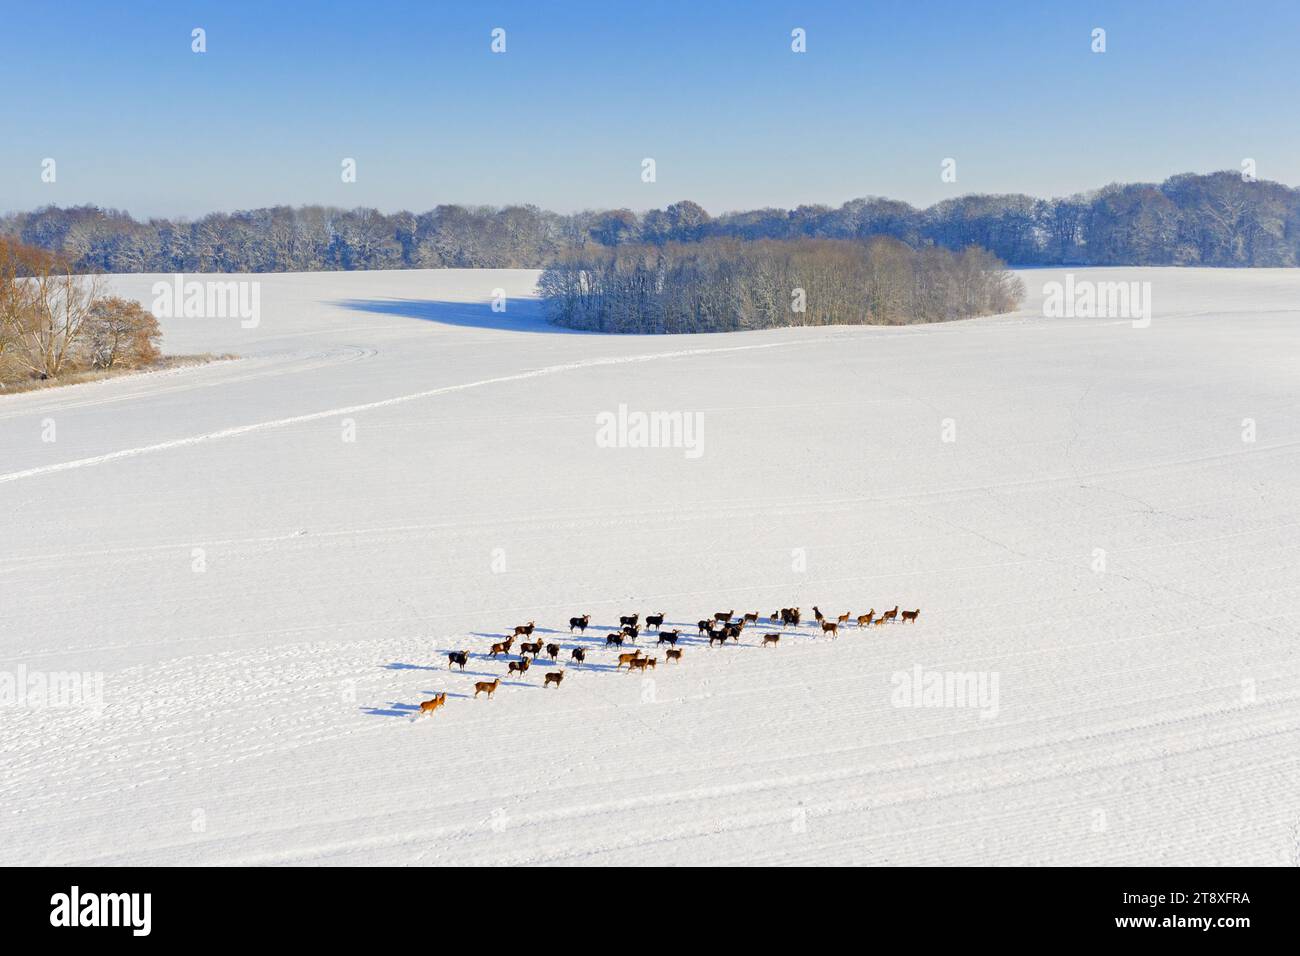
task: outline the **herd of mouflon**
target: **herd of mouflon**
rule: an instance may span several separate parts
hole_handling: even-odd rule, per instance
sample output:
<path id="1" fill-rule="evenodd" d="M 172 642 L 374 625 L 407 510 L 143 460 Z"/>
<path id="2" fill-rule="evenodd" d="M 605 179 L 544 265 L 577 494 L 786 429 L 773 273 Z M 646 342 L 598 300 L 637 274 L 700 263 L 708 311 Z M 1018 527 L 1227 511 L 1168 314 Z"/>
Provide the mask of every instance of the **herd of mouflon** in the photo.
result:
<path id="1" fill-rule="evenodd" d="M 567 648 L 560 643 L 532 639 L 536 624 L 531 621 L 524 625 L 514 626 L 502 640 L 492 642 L 484 658 L 505 660 L 508 676 L 524 676 L 543 653 L 555 665 L 565 651 L 569 651 L 568 663 L 578 668 L 586 664 L 588 652 L 596 649 L 582 646 Z M 636 645 L 643 628 L 639 614 L 620 616 L 620 629 L 606 635 L 602 649 L 617 651 L 617 671 L 626 667 L 628 673 L 657 668 L 658 658 L 648 656 L 638 647 L 629 653 L 623 650 L 626 644 Z M 747 625 L 760 623 L 758 612 L 745 613 L 738 618 L 734 609 L 697 621 L 697 641 L 706 640 L 709 647 L 740 644 Z M 832 620 L 813 605 L 814 624 L 823 633 L 835 638 L 841 626 L 880 627 L 896 621 L 916 622 L 921 609 L 901 612 L 897 606 L 876 616 L 875 609 L 861 615 L 843 614 Z M 680 663 L 684 653 L 678 643 L 690 643 L 680 628 L 664 629 L 665 616 L 662 612 L 645 616 L 644 629 L 654 635 L 656 648 L 664 647 L 664 662 Z M 801 625 L 801 609 L 783 608 L 767 617 L 769 624 L 798 629 Z M 474 699 L 483 693 L 490 701 L 502 681 L 500 675 L 493 680 L 475 682 Z M 447 651 L 448 670 L 458 666 L 462 672 L 472 655 L 468 650 Z M 431 714 L 445 705 L 447 696 L 444 691 L 419 705 L 420 714 Z M 583 634 L 590 625 L 590 614 L 569 618 L 569 631 Z M 565 676 L 565 669 L 545 673 L 543 688 L 560 688 Z M 776 647 L 784 635 L 783 631 L 761 633 L 760 647 Z M 517 660 L 513 659 L 518 639 Z"/>

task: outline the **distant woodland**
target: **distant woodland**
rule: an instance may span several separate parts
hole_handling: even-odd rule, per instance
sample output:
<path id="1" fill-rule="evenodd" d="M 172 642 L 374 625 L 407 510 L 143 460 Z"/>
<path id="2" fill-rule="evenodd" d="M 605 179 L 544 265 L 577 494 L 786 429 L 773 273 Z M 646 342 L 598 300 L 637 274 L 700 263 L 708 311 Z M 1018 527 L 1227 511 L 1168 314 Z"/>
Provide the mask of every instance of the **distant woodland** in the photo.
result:
<path id="1" fill-rule="evenodd" d="M 608 249 L 692 243 L 713 240 L 864 240 L 886 236 L 917 250 L 935 248 L 959 251 L 976 245 L 1012 266 L 1065 265 L 1300 266 L 1300 191 L 1268 180 L 1245 182 L 1237 172 L 1177 175 L 1160 184 L 1118 184 L 1068 198 L 1040 199 L 1022 195 L 968 195 L 922 209 L 884 198 L 855 199 L 836 208 L 818 205 L 711 214 L 689 200 L 639 214 L 625 209 L 558 214 L 527 205 L 498 208 L 444 205 L 423 213 L 382 213 L 371 208 L 279 207 L 207 215 L 195 220 L 135 219 L 125 212 L 88 206 L 10 213 L 0 218 L 0 236 L 61 254 L 78 272 L 261 272 L 461 267 L 546 267 L 593 246 Z"/>
<path id="2" fill-rule="evenodd" d="M 1006 265 L 1300 266 L 1300 190 L 1230 172 L 1177 175 L 1160 184 L 1117 184 L 1068 198 L 1039 199 L 1022 195 L 965 195 L 922 209 L 884 198 L 855 199 L 836 208 L 818 205 L 711 214 L 689 200 L 641 213 L 625 209 L 558 214 L 530 206 L 494 207 L 443 205 L 423 213 L 285 206 L 183 219 L 136 220 L 126 212 L 90 206 L 42 209 L 0 216 L 0 242 L 25 253 L 8 260 L 9 298 L 0 366 L 19 374 L 50 378 L 69 368 L 152 361 L 156 331 L 139 315 L 121 316 L 124 305 L 87 292 L 77 321 L 59 320 L 53 307 L 16 299 L 33 286 L 13 283 L 36 263 L 40 290 L 60 288 L 63 302 L 75 301 L 70 274 L 257 272 L 435 268 L 541 268 L 546 311 L 552 320 L 571 327 L 612 332 L 688 332 L 848 323 L 907 324 L 1015 309 L 1024 290 Z M 101 342 L 106 309 L 123 329 L 106 352 Z"/>

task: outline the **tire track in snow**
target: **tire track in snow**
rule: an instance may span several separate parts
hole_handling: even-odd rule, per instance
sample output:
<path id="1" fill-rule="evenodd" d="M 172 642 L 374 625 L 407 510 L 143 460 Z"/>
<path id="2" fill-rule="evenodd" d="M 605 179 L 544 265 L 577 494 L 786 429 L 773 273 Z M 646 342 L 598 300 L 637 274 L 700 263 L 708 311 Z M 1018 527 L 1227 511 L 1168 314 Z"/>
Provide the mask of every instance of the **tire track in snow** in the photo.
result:
<path id="1" fill-rule="evenodd" d="M 540 368 L 518 373 L 440 387 L 371 402 L 228 428 L 212 432 L 55 464 L 41 466 L 0 475 L 0 483 L 4 483 L 91 466 L 153 453 L 202 444 L 266 430 L 359 413 L 486 386 L 521 381 L 590 368 L 647 362 L 665 359 L 786 347 L 817 343 L 817 339 L 798 340 L 739 346 L 675 350 L 666 352 L 585 360 Z"/>

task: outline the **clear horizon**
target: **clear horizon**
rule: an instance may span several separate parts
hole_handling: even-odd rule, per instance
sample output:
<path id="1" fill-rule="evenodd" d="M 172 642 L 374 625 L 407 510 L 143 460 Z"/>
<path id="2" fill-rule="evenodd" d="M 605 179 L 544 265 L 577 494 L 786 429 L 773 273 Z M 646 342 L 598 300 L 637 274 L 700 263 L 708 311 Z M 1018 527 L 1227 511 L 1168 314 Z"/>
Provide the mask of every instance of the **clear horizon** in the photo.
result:
<path id="1" fill-rule="evenodd" d="M 15 74 L 38 79 L 11 105 L 9 134 L 0 145 L 0 213 L 85 204 L 126 210 L 138 219 L 186 217 L 276 205 L 322 205 L 420 211 L 445 203 L 500 206 L 526 203 L 557 212 L 624 207 L 640 211 L 690 198 L 711 212 L 841 203 L 862 196 L 880 196 L 921 206 L 972 193 L 1018 193 L 1047 198 L 1086 192 L 1114 182 L 1159 182 L 1177 173 L 1234 170 L 1250 158 L 1260 179 L 1300 183 L 1300 131 L 1282 121 L 1300 95 L 1300 79 L 1292 68 L 1300 6 L 1278 2 L 1255 4 L 1248 19 L 1226 3 L 1090 4 L 1086 13 L 1016 1 L 975 9 L 949 2 L 918 9 L 896 4 L 721 4 L 703 10 L 683 2 L 617 11 L 582 1 L 540 10 L 516 2 L 468 8 L 378 2 L 360 8 L 334 3 L 293 10 L 239 3 L 180 10 L 157 3 L 137 4 L 126 14 L 81 2 L 66 4 L 59 19 L 29 8 L 8 12 L 0 53 Z M 493 54 L 491 30 L 505 29 L 506 52 Z M 1091 52 L 1093 29 L 1106 30 L 1106 52 Z M 806 53 L 791 51 L 794 28 L 806 30 Z M 191 51 L 195 27 L 206 30 L 206 53 Z M 342 161 L 356 160 L 356 182 L 342 181 Z M 645 157 L 656 160 L 655 182 L 641 181 Z M 41 180 L 45 159 L 55 160 L 55 182 Z M 942 179 L 942 163 L 956 160 L 956 181 Z"/>

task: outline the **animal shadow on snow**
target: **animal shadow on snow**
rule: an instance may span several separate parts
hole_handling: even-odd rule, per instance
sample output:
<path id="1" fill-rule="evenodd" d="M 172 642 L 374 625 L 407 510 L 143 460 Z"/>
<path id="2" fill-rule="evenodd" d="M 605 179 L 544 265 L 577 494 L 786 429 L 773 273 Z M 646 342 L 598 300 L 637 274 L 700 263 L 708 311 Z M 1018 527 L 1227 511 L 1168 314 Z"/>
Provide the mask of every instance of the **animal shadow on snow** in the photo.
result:
<path id="1" fill-rule="evenodd" d="M 408 718 L 421 714 L 419 704 L 414 704 L 390 701 L 386 707 L 364 707 L 360 708 L 363 714 L 370 716 L 401 717 Z M 467 694 L 449 691 L 439 691 L 425 690 L 420 692 L 427 700 L 442 692 L 449 698 L 459 698 L 466 699 L 471 696 Z"/>
<path id="2" fill-rule="evenodd" d="M 437 672 L 447 672 L 457 675 L 487 677 L 496 676 L 495 672 L 471 670 L 467 669 L 463 671 L 457 666 L 449 669 L 445 664 L 435 665 L 420 665 L 401 662 L 393 662 L 385 665 L 381 665 L 382 669 L 397 670 L 419 670 Z"/>
<path id="3" fill-rule="evenodd" d="M 566 328 L 548 323 L 542 312 L 541 302 L 536 299 L 517 297 L 508 299 L 505 312 L 493 312 L 490 302 L 473 303 L 412 299 L 351 299 L 337 300 L 334 304 L 350 310 L 375 314 L 411 318 L 445 325 L 509 331 L 555 334 L 593 335 L 598 333 Z"/>
<path id="4" fill-rule="evenodd" d="M 616 668 L 615 664 L 610 663 L 594 662 L 589 660 L 579 664 L 571 661 L 567 662 L 556 662 L 572 669 L 576 673 L 592 672 L 593 673 L 608 673 L 613 672 Z"/>
<path id="5" fill-rule="evenodd" d="M 371 716 L 403 717 L 408 718 L 419 713 L 419 704 L 410 704 L 390 701 L 387 708 L 377 707 L 364 707 L 360 708 L 363 714 Z"/>

